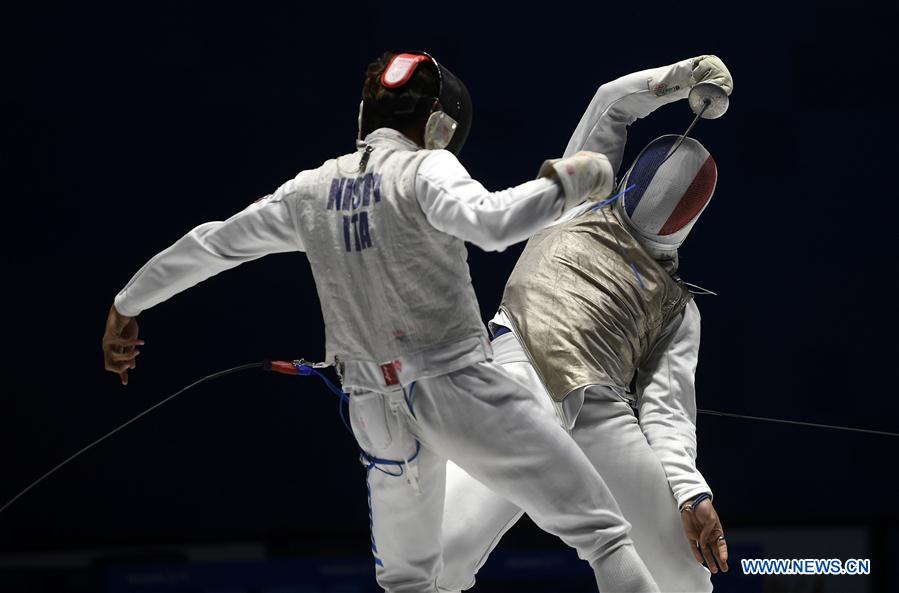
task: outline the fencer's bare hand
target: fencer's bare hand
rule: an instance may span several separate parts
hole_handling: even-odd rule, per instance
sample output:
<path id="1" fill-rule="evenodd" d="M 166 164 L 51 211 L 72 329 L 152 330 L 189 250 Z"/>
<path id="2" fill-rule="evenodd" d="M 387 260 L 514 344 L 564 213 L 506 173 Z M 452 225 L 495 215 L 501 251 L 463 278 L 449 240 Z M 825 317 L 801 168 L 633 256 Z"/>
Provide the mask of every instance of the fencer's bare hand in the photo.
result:
<path id="1" fill-rule="evenodd" d="M 138 326 L 136 318 L 120 314 L 113 305 L 110 309 L 107 319 L 102 342 L 105 370 L 119 374 L 123 386 L 128 384 L 128 370 L 136 367 L 135 359 L 140 353 L 136 346 L 143 346 L 145 341 L 138 339 Z"/>
<path id="2" fill-rule="evenodd" d="M 684 531 L 690 543 L 694 558 L 701 564 L 705 563 L 712 573 L 717 573 L 719 567 L 722 572 L 728 572 L 728 552 L 723 530 L 720 520 L 710 499 L 705 499 L 691 511 L 683 510 L 680 514 Z"/>

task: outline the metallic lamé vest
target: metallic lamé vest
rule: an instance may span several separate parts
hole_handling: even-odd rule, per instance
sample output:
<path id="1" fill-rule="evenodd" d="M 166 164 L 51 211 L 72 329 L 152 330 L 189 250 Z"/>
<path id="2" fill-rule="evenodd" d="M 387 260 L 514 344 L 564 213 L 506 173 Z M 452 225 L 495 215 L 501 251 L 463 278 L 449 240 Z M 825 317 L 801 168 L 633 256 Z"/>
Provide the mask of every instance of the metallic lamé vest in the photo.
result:
<path id="1" fill-rule="evenodd" d="M 506 285 L 501 307 L 505 311 L 549 393 L 556 402 L 561 402 L 570 392 L 589 385 L 605 385 L 626 390 L 640 365 L 649 354 L 662 331 L 682 310 L 692 295 L 641 247 L 612 211 L 610 206 L 603 211 L 591 211 L 544 230 L 531 238 Z M 639 281 L 630 264 L 634 264 L 639 274 Z"/>

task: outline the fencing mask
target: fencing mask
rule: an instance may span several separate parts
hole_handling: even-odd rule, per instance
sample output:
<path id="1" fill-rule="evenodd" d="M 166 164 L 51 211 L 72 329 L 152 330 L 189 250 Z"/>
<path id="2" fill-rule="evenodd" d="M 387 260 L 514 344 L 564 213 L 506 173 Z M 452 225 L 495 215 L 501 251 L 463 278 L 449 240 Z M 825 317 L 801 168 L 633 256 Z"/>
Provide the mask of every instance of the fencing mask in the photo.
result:
<path id="1" fill-rule="evenodd" d="M 635 187 L 623 195 L 616 205 L 619 213 L 634 235 L 655 259 L 664 260 L 676 258 L 677 250 L 710 200 L 715 188 L 717 176 L 716 164 L 709 152 L 695 139 L 688 137 L 677 147 L 680 135 L 664 135 L 650 142 L 639 154 L 621 181 L 619 190 L 634 184 Z"/>
<path id="2" fill-rule="evenodd" d="M 387 120 L 412 116 L 417 113 L 428 113 L 424 136 L 426 149 L 446 149 L 458 155 L 470 131 L 472 116 L 472 106 L 470 96 L 463 82 L 426 52 L 407 52 L 396 54 L 390 59 L 379 80 L 379 86 L 388 91 L 380 94 L 383 100 L 364 99 L 360 105 L 359 120 L 360 140 L 364 129 L 363 119 L 371 117 L 377 119 Z M 437 80 L 437 96 L 408 88 L 410 81 L 418 68 L 424 62 L 436 68 Z"/>

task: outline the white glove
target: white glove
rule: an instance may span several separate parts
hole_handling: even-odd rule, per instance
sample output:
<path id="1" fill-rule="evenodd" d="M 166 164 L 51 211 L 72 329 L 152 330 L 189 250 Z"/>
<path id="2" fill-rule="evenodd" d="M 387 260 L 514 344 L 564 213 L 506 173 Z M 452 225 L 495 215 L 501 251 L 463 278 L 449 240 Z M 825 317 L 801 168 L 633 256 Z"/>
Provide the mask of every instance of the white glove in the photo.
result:
<path id="1" fill-rule="evenodd" d="M 701 82 L 711 82 L 723 88 L 728 96 L 732 93 L 733 87 L 733 80 L 729 71 L 721 59 L 713 55 L 703 55 L 692 59 L 692 75 L 694 84 Z"/>
<path id="2" fill-rule="evenodd" d="M 564 212 L 585 201 L 588 197 L 600 200 L 608 197 L 611 193 L 614 181 L 614 173 L 611 165 L 606 156 L 600 153 L 585 151 L 581 151 L 568 158 L 548 160 L 543 163 L 538 174 L 538 178 L 543 177 L 556 178 L 562 186 L 565 199 Z"/>

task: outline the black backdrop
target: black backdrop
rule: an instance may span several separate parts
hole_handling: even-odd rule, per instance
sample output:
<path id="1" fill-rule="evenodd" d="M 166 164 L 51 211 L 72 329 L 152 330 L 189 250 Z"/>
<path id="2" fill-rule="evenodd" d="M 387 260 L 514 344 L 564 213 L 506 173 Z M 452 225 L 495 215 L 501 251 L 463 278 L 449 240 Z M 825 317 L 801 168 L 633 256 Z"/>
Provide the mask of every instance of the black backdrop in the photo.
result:
<path id="1" fill-rule="evenodd" d="M 322 357 L 323 325 L 308 264 L 301 254 L 272 256 L 219 275 L 139 317 L 146 345 L 127 389 L 101 367 L 100 336 L 113 295 L 147 259 L 201 222 L 224 219 L 306 167 L 353 149 L 361 77 L 368 62 L 386 48 L 426 47 L 468 83 L 475 105 L 474 127 L 460 160 L 487 188 L 500 189 L 533 177 L 542 158 L 558 156 L 597 86 L 619 75 L 705 53 L 721 55 L 736 79 L 729 113 L 720 120 L 700 123 L 695 134 L 715 154 L 720 176 L 716 197 L 681 252 L 683 277 L 721 294 L 699 299 L 704 321 L 698 388 L 699 406 L 736 412 L 898 430 L 894 368 L 895 191 L 892 174 L 896 117 L 896 10 L 853 3 L 837 11 L 774 5 L 618 5 L 434 5 L 338 2 L 287 6 L 63 5 L 30 12 L 7 22 L 14 44 L 5 54 L 4 166 L 12 182 L 5 197 L 6 384 L 0 404 L 0 498 L 5 499 L 79 447 L 190 381 L 222 368 L 267 357 Z M 72 464 L 0 516 L 0 551 L 191 539 L 298 536 L 312 546 L 331 545 L 366 552 L 367 528 L 363 471 L 336 414 L 336 401 L 317 380 L 247 373 L 200 387 L 158 411 Z M 699 464 L 717 493 L 716 504 L 726 524 L 771 525 L 789 521 L 825 527 L 897 520 L 897 439 L 705 417 L 699 419 Z M 521 245 L 497 255 L 470 248 L 471 272 L 486 320 L 495 308 Z M 653 136 L 683 131 L 693 115 L 682 101 L 632 126 L 626 162 Z"/>

